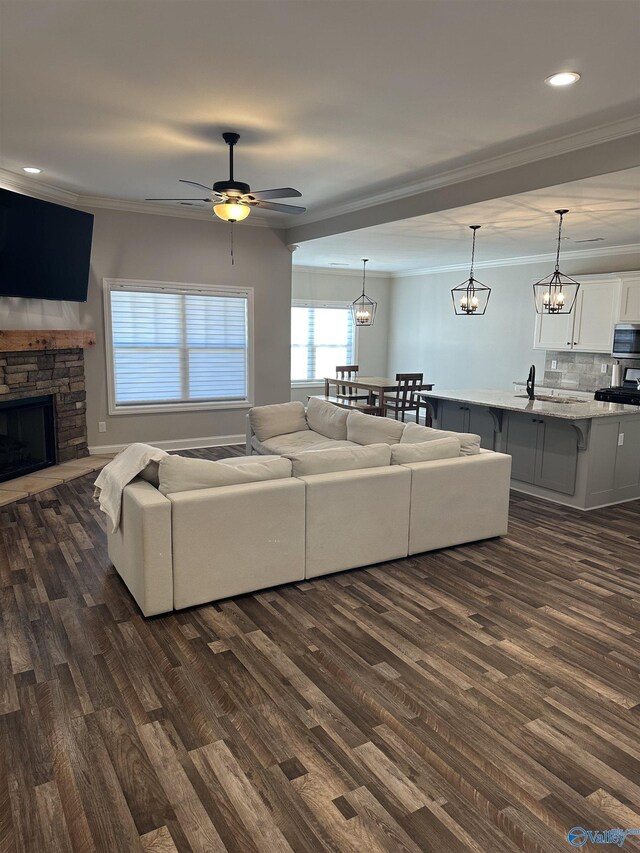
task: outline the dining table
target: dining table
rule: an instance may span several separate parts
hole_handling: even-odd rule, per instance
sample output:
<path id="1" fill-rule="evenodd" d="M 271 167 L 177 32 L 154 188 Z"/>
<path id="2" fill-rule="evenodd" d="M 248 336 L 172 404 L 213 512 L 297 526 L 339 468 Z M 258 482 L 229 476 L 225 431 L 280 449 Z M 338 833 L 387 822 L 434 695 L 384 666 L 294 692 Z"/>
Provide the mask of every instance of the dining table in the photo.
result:
<path id="1" fill-rule="evenodd" d="M 385 394 L 393 393 L 401 383 L 396 379 L 378 376 L 359 376 L 349 379 L 324 376 L 325 398 L 331 398 L 330 390 L 332 385 L 338 387 L 346 387 L 364 390 L 369 392 L 368 401 L 370 405 L 376 405 L 376 397 L 381 401 Z M 417 391 L 426 392 L 431 391 L 434 387 L 433 383 L 424 382 L 415 387 Z M 419 406 L 417 415 L 419 419 L 419 407 L 424 404 L 427 417 L 428 413 L 427 404 L 418 399 Z"/>

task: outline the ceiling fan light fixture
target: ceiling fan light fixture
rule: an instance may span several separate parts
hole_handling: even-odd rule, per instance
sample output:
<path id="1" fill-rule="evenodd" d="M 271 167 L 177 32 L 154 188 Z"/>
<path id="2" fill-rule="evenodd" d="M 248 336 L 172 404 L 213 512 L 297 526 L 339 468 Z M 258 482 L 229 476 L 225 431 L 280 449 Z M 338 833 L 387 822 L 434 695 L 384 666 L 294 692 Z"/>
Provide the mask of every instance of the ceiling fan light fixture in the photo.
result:
<path id="1" fill-rule="evenodd" d="M 454 313 L 459 316 L 481 316 L 485 314 L 491 292 L 490 288 L 474 278 L 474 267 L 476 232 L 482 226 L 474 225 L 469 227 L 473 232 L 472 253 L 470 275 L 466 281 L 455 287 L 451 291 L 454 309 Z"/>
<path id="2" fill-rule="evenodd" d="M 580 288 L 580 283 L 560 271 L 559 266 L 560 249 L 562 238 L 562 227 L 564 215 L 570 211 L 566 209 L 559 209 L 554 212 L 559 216 L 556 262 L 555 270 L 533 285 L 535 309 L 538 314 L 571 314 Z"/>
<path id="3" fill-rule="evenodd" d="M 233 223 L 244 220 L 249 214 L 251 210 L 249 206 L 231 201 L 227 201 L 214 205 L 213 210 L 216 215 L 221 219 L 228 222 Z"/>

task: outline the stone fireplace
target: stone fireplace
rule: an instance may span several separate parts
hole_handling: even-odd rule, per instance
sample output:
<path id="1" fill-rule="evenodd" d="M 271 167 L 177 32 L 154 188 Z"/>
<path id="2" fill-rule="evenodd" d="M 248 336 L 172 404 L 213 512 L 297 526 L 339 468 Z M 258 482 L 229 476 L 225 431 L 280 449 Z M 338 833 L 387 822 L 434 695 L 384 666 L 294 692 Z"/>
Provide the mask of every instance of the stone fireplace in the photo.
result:
<path id="1" fill-rule="evenodd" d="M 88 456 L 86 416 L 86 397 L 83 347 L 95 345 L 95 333 L 62 331 L 36 332 L 3 330 L 0 334 L 0 404 L 15 401 L 51 398 L 54 431 L 53 450 L 55 457 L 52 461 L 60 463 Z M 4 431 L 5 446 L 11 445 L 15 452 L 20 452 L 15 435 L 15 425 L 11 436 L 9 428 Z M 2 412 L 13 408 L 3 405 Z M 19 413 L 23 407 L 12 407 Z M 41 467 L 52 463 L 46 461 Z M 26 439 L 20 443 L 27 444 Z"/>

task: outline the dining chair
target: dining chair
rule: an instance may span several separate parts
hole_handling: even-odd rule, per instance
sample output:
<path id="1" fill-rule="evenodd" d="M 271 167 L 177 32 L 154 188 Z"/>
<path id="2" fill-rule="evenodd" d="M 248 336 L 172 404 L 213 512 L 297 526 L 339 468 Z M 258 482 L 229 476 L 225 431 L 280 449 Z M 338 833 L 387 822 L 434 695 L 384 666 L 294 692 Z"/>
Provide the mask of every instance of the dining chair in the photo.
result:
<path id="1" fill-rule="evenodd" d="M 369 394 L 346 384 L 337 386 L 335 396 L 340 399 L 355 401 L 369 401 Z M 356 380 L 359 370 L 359 365 L 339 365 L 335 367 L 336 379 L 352 380 Z"/>
<path id="2" fill-rule="evenodd" d="M 423 373 L 397 373 L 395 378 L 398 384 L 394 392 L 384 398 L 383 405 L 383 409 L 386 417 L 389 412 L 393 412 L 396 420 L 398 420 L 398 415 L 404 423 L 406 412 L 416 412 L 416 423 L 419 419 L 419 403 L 415 397 L 415 392 L 419 390 L 423 383 Z"/>

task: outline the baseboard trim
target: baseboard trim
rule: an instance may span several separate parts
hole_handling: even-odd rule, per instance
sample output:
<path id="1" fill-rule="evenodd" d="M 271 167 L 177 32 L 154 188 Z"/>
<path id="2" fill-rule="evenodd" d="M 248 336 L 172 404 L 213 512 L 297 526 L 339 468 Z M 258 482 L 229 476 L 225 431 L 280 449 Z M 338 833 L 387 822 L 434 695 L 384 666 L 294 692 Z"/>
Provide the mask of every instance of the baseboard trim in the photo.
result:
<path id="1" fill-rule="evenodd" d="M 168 451 L 177 450 L 195 449 L 240 444 L 244 445 L 246 441 L 246 435 L 242 432 L 241 434 L 185 439 L 149 441 L 147 443 Z M 90 455 L 98 455 L 116 453 L 128 447 L 132 442 L 122 444 L 93 446 L 89 446 L 89 451 Z"/>
<path id="2" fill-rule="evenodd" d="M 575 504 L 562 499 L 561 497 L 553 498 L 546 495 L 541 495 L 533 491 L 529 491 L 526 487 L 519 484 L 515 486 L 513 480 L 510 487 L 511 491 L 541 500 L 547 501 L 554 504 L 564 506 L 582 512 L 589 512 L 600 509 L 617 506 L 625 503 L 640 500 L 638 495 L 610 502 L 606 502 L 592 506 L 584 507 Z"/>

